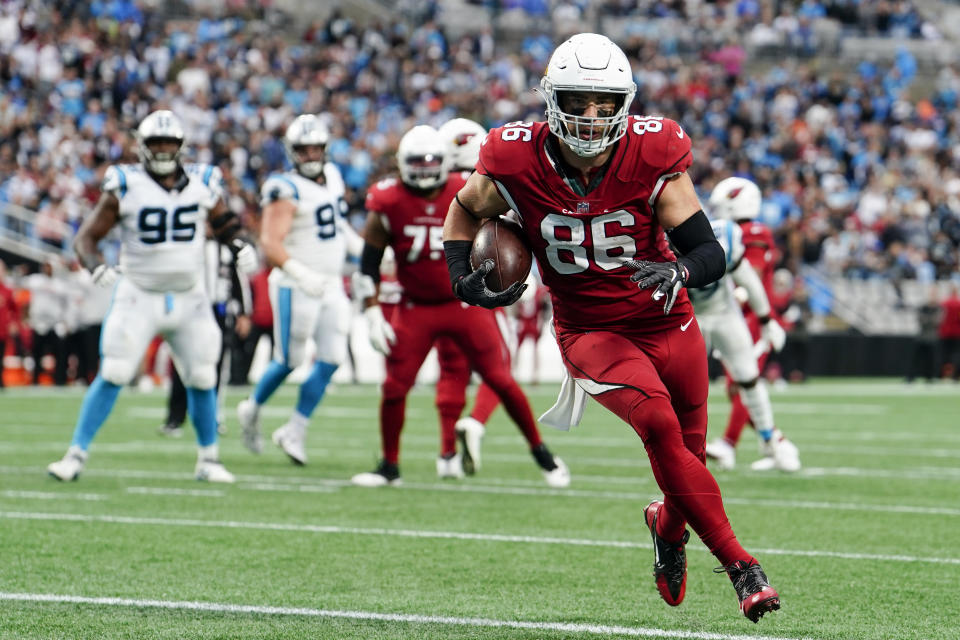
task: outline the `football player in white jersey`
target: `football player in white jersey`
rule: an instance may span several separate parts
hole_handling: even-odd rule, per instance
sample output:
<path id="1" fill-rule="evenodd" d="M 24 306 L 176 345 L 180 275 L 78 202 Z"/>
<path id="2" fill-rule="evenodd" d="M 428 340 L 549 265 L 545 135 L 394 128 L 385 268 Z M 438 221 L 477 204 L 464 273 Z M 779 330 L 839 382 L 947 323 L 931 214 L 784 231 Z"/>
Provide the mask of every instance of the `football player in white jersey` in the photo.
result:
<path id="1" fill-rule="evenodd" d="M 274 357 L 250 397 L 239 404 L 237 409 L 246 447 L 256 454 L 262 450 L 260 431 L 260 409 L 289 374 L 303 362 L 308 338 L 312 337 L 316 345 L 315 361 L 311 373 L 301 385 L 297 405 L 289 420 L 272 434 L 272 440 L 298 465 L 306 464 L 305 436 L 309 418 L 322 397 L 332 375 L 346 357 L 351 310 L 343 285 L 342 273 L 347 254 L 359 255 L 363 242 L 347 221 L 344 183 L 336 166 L 324 158 L 330 132 L 316 115 L 301 115 L 285 130 L 284 145 L 294 170 L 270 175 L 261 187 L 262 221 L 260 242 L 265 256 L 274 267 L 269 278 L 270 296 L 274 319 Z"/>
<path id="2" fill-rule="evenodd" d="M 100 371 L 85 395 L 69 450 L 64 458 L 47 466 L 49 474 L 60 480 L 75 480 L 84 467 L 90 442 L 112 410 L 121 387 L 132 381 L 147 345 L 157 333 L 163 335 L 174 353 L 174 361 L 187 389 L 188 409 L 197 434 L 199 449 L 195 473 L 198 480 L 233 483 L 235 477 L 220 463 L 217 439 L 215 382 L 221 339 L 202 280 L 204 272 L 204 245 L 208 220 L 216 236 L 235 250 L 238 266 L 246 272 L 257 269 L 257 251 L 242 238 L 240 221 L 223 202 L 220 170 L 212 165 L 180 163 L 185 133 L 179 119 L 171 111 L 161 110 L 149 114 L 140 124 L 136 134 L 140 164 L 109 166 L 104 177 L 101 198 L 76 235 L 75 251 L 97 285 L 114 288 L 112 303 L 103 322 Z M 106 265 L 97 245 L 117 223 L 121 228 L 121 251 L 119 268 Z"/>
<path id="3" fill-rule="evenodd" d="M 720 360 L 740 389 L 741 397 L 761 440 L 760 445 L 764 457 L 753 464 L 757 470 L 775 468 L 785 471 L 798 471 L 800 465 L 797 449 L 775 426 L 770 397 L 765 383 L 760 377 L 755 347 L 735 293 L 737 286 L 746 292 L 747 302 L 763 323 L 762 337 L 775 351 L 783 347 L 785 332 L 776 321 L 770 317 L 771 307 L 759 276 L 744 256 L 745 251 L 739 226 L 731 220 L 719 219 L 711 222 L 712 228 L 726 255 L 726 276 L 706 287 L 688 291 L 695 310 L 696 318 L 705 339 L 708 353 L 717 353 Z M 717 459 L 722 467 L 728 469 L 733 468 L 734 460 L 732 455 Z"/>

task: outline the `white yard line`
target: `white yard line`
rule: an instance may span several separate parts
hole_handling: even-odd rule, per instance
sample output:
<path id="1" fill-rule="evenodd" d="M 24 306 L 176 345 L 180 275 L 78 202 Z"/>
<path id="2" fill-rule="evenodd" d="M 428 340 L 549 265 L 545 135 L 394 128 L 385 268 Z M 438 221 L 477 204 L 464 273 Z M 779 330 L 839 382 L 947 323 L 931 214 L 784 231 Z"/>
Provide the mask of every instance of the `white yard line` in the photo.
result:
<path id="1" fill-rule="evenodd" d="M 104 494 L 83 493 L 57 492 L 24 491 L 12 490 L 5 490 L 0 493 L 0 497 L 14 499 L 37 500 L 67 500 L 98 501 L 108 499 Z"/>
<path id="2" fill-rule="evenodd" d="M 222 603 L 194 601 L 175 601 L 105 597 L 90 597 L 70 595 L 0 592 L 0 601 L 77 604 L 114 607 L 147 608 L 223 613 L 332 618 L 352 620 L 499 629 L 618 636 L 668 638 L 691 640 L 794 640 L 789 638 L 770 636 L 754 636 L 652 628 L 541 621 L 522 621 L 481 618 L 339 610 Z"/>
<path id="3" fill-rule="evenodd" d="M 225 496 L 226 492 L 222 490 L 192 489 L 154 487 L 137 487 L 126 487 L 126 492 L 131 494 L 152 495 L 166 495 L 196 497 L 210 497 L 219 498 Z"/>
<path id="4" fill-rule="evenodd" d="M 655 488 L 650 492 L 611 491 L 582 489 L 551 489 L 542 486 L 542 481 L 490 479 L 482 482 L 467 481 L 458 483 L 444 482 L 427 483 L 405 482 L 402 487 L 394 490 L 436 491 L 473 494 L 547 496 L 565 498 L 624 500 L 646 502 L 656 497 L 658 492 Z M 960 516 L 960 508 L 889 504 L 844 503 L 820 501 L 784 500 L 757 498 L 739 498 L 728 495 L 724 497 L 725 504 L 772 508 L 857 511 L 877 513 L 911 513 L 921 515 Z M 238 475 L 236 489 L 263 491 L 309 493 L 326 493 L 352 487 L 349 479 L 313 478 L 302 481 L 286 476 Z M 186 473 L 158 472 L 128 470 L 93 469 L 84 471 L 84 475 L 145 480 L 169 480 L 182 481 L 193 480 L 193 475 Z M 589 476 L 597 482 L 625 485 L 652 485 L 651 478 L 607 478 L 599 476 Z M 0 466 L 0 474 L 42 473 L 39 468 Z M 100 494 L 77 494 L 49 492 L 8 492 L 24 498 L 34 493 L 44 493 L 52 498 Z M 201 495 L 205 490 L 135 488 L 131 489 L 172 494 L 179 491 Z M 930 479 L 931 475 L 924 475 L 923 479 Z M 815 476 L 819 470 L 810 470 Z"/>
<path id="5" fill-rule="evenodd" d="M 631 541 L 624 541 L 460 532 L 405 529 L 373 528 L 262 522 L 201 520 L 191 519 L 57 513 L 0 511 L 0 519 L 89 522 L 125 525 L 156 526 L 168 527 L 173 526 L 327 534 L 341 534 L 433 539 L 574 546 L 608 548 L 649 549 L 653 545 Z M 761 554 L 891 562 L 924 563 L 948 565 L 960 565 L 960 558 L 948 558 L 832 551 L 826 550 L 796 550 L 772 548 L 754 550 Z M 706 548 L 701 545 L 692 545 L 688 550 L 707 552 Z"/>

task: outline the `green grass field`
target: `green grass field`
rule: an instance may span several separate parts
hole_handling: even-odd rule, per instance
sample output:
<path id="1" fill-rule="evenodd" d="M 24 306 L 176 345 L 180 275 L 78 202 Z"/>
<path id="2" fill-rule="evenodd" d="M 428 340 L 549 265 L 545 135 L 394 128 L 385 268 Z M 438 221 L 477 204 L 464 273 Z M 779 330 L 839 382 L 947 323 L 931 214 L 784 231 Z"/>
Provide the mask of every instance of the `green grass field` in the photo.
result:
<path id="1" fill-rule="evenodd" d="M 549 490 L 502 409 L 495 414 L 484 442 L 484 467 L 479 475 L 460 482 L 439 482 L 435 476 L 438 428 L 430 389 L 417 389 L 410 398 L 402 454 L 403 487 L 374 490 L 350 487 L 350 475 L 372 468 L 378 456 L 377 389 L 337 386 L 325 399 L 311 425 L 308 467 L 296 468 L 271 444 L 259 458 L 243 450 L 232 410 L 244 390 L 229 394 L 230 431 L 222 440 L 222 458 L 239 479 L 235 486 L 203 485 L 192 480 L 195 450 L 191 432 L 178 441 L 157 437 L 164 397 L 126 390 L 92 448 L 87 470 L 77 483 L 62 484 L 44 475 L 44 466 L 63 455 L 81 399 L 80 391 L 6 390 L 0 402 L 0 638 L 187 638 L 460 639 L 664 638 L 959 639 L 960 631 L 960 434 L 957 421 L 958 387 L 909 387 L 894 383 L 819 381 L 773 394 L 778 425 L 799 445 L 805 470 L 793 476 L 749 471 L 758 452 L 751 432 L 740 445 L 738 470 L 717 474 L 733 527 L 746 547 L 759 557 L 784 606 L 754 625 L 739 614 L 734 591 L 698 539 L 689 545 L 689 579 L 685 603 L 672 609 L 660 600 L 651 577 L 653 553 L 640 513 L 649 500 L 659 496 L 643 448 L 630 429 L 593 402 L 573 433 L 544 432 L 547 442 L 570 466 L 574 480 L 570 490 Z M 266 412 L 265 435 L 283 422 L 296 396 L 289 385 L 280 391 Z M 718 388 L 710 397 L 711 438 L 722 431 L 729 406 Z M 530 389 L 535 412 L 542 412 L 555 399 L 553 385 Z"/>

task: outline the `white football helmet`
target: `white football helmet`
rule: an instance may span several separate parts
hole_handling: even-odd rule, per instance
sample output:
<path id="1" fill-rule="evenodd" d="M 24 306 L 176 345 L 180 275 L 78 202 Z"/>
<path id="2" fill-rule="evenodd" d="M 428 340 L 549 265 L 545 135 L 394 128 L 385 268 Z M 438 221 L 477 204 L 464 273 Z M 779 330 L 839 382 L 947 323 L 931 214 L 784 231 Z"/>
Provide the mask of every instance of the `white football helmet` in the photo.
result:
<path id="1" fill-rule="evenodd" d="M 591 33 L 581 33 L 573 36 L 557 47 L 550 59 L 540 85 L 540 91 L 547 103 L 546 114 L 550 131 L 566 143 L 574 153 L 582 157 L 595 157 L 626 134 L 629 109 L 636 90 L 630 63 L 621 49 L 605 36 Z M 565 92 L 600 92 L 617 94 L 619 107 L 611 117 L 589 117 L 562 112 L 559 95 Z"/>
<path id="2" fill-rule="evenodd" d="M 762 198 L 759 187 L 753 182 L 747 179 L 739 177 L 729 177 L 717 183 L 710 195 L 709 202 L 710 213 L 714 218 L 731 220 L 739 222 L 756 219 L 760 212 Z"/>
<path id="3" fill-rule="evenodd" d="M 455 118 L 444 123 L 438 130 L 444 141 L 448 144 L 452 160 L 450 169 L 468 171 L 474 169 L 479 157 L 480 146 L 487 133 L 486 129 L 475 121 L 463 118 Z"/>
<path id="4" fill-rule="evenodd" d="M 329 131 L 324 123 L 316 115 L 305 114 L 299 116 L 290 124 L 285 133 L 283 141 L 284 147 L 290 161 L 301 175 L 309 179 L 314 179 L 322 173 L 325 162 L 325 152 L 321 160 L 307 161 L 300 158 L 299 146 L 318 145 L 325 149 L 330 137 Z"/>
<path id="5" fill-rule="evenodd" d="M 139 160 L 149 172 L 158 175 L 169 175 L 178 169 L 185 136 L 184 130 L 180 119 L 169 110 L 157 110 L 146 116 L 137 128 L 136 135 L 138 154 Z M 176 151 L 172 153 L 165 152 L 153 153 L 148 146 L 148 142 L 157 140 L 172 140 L 178 143 Z"/>
<path id="6" fill-rule="evenodd" d="M 417 189 L 428 190 L 441 186 L 446 182 L 449 172 L 450 153 L 446 144 L 438 131 L 429 125 L 417 125 L 401 137 L 397 153 L 397 161 L 401 180 L 407 185 Z"/>

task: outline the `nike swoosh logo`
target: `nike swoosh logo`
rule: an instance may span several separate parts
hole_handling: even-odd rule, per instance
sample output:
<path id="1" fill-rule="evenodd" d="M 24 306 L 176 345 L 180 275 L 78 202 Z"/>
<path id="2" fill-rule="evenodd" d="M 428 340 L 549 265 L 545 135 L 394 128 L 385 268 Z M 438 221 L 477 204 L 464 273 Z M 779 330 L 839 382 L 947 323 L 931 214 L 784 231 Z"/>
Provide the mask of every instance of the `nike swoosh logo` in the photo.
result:
<path id="1" fill-rule="evenodd" d="M 691 318 L 685 323 L 681 324 L 680 329 L 681 331 L 685 332 L 692 322 L 694 318 L 692 315 Z"/>
<path id="2" fill-rule="evenodd" d="M 681 139 L 683 139 L 684 135 L 683 130 L 679 128 L 678 129 L 676 132 L 677 137 Z"/>

